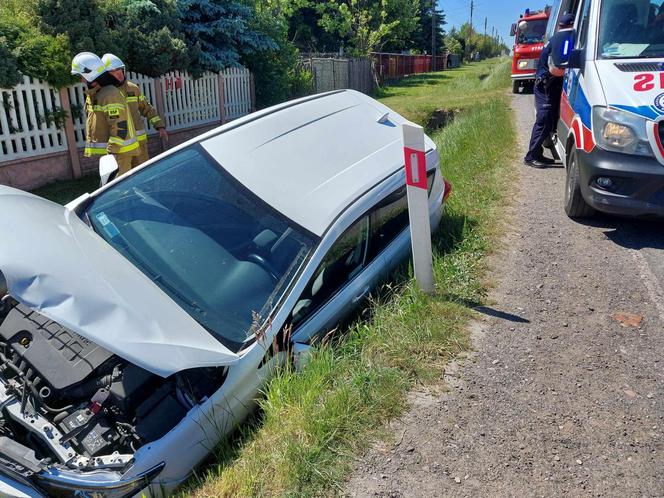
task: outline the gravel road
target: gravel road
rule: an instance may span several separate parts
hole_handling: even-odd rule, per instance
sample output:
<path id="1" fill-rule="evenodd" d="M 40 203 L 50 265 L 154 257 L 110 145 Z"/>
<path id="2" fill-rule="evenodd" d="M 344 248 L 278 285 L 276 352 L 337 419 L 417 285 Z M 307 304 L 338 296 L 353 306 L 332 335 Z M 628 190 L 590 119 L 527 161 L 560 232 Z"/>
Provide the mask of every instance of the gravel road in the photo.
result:
<path id="1" fill-rule="evenodd" d="M 600 217 L 582 225 L 567 218 L 563 210 L 564 169 L 536 170 L 520 166 L 520 186 L 515 203 L 511 229 L 505 234 L 504 249 L 496 258 L 494 276 L 497 285 L 491 296 L 491 306 L 481 310 L 482 318 L 472 327 L 475 352 L 445 369 L 446 394 L 420 392 L 411 394 L 412 408 L 403 418 L 391 424 L 392 441 L 377 445 L 358 464 L 345 492 L 351 497 L 482 496 L 585 496 L 652 497 L 664 495 L 664 224 Z M 518 94 L 513 101 L 523 151 L 534 119 L 532 96 Z"/>

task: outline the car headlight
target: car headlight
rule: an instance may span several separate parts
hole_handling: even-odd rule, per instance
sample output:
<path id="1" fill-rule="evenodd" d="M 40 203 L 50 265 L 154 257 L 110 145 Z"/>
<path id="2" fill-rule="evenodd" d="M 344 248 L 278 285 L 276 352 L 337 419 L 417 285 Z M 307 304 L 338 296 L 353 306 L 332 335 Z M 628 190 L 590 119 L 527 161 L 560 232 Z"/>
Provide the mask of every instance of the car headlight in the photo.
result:
<path id="1" fill-rule="evenodd" d="M 643 156 L 653 156 L 653 152 L 648 138 L 645 118 L 621 110 L 598 106 L 593 108 L 593 132 L 595 141 L 600 148 L 610 151 Z"/>
<path id="2" fill-rule="evenodd" d="M 518 69 L 527 69 L 528 67 L 528 60 L 527 60 L 523 59 L 525 60 L 520 60 L 518 63 Z"/>
<path id="3" fill-rule="evenodd" d="M 165 467 L 163 463 L 131 479 L 121 479 L 117 473 L 100 471 L 96 472 L 80 473 L 65 471 L 43 472 L 35 476 L 39 488 L 45 491 L 50 497 L 65 498 L 84 496 L 94 498 L 124 498 L 132 496 L 146 487 L 159 473 Z"/>

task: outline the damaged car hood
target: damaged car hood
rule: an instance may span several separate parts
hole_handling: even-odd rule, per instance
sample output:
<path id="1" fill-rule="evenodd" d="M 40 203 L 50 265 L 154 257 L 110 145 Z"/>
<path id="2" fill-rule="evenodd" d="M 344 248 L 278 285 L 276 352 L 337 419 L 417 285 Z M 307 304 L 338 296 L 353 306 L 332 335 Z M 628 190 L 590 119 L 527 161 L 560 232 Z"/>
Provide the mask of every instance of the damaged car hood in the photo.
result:
<path id="1" fill-rule="evenodd" d="M 10 294 L 18 301 L 136 365 L 163 377 L 191 368 L 228 365 L 237 361 L 238 356 L 224 346 L 174 302 L 146 276 L 100 237 L 74 213 L 52 202 L 12 188 L 0 186 L 0 270 L 4 274 Z"/>

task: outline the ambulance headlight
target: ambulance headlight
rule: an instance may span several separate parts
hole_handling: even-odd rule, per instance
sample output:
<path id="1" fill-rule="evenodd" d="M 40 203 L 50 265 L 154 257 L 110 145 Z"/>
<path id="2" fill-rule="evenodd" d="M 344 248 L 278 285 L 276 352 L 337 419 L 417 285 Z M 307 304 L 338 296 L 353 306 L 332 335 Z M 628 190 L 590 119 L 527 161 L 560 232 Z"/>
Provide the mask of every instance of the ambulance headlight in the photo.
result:
<path id="1" fill-rule="evenodd" d="M 598 106 L 593 108 L 593 129 L 595 141 L 599 147 L 609 151 L 645 156 L 653 156 L 653 152 L 649 142 L 646 127 L 646 119 L 621 110 Z"/>

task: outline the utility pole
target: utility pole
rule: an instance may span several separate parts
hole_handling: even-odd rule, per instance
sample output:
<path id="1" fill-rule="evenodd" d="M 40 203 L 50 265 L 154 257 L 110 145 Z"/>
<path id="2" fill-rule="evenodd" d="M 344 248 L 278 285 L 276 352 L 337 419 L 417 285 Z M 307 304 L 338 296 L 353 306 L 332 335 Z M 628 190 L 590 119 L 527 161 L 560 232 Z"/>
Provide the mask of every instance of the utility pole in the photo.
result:
<path id="1" fill-rule="evenodd" d="M 474 0 L 471 0 L 470 17 L 470 34 L 472 38 L 473 30 L 473 23 L 474 5 Z"/>
<path id="2" fill-rule="evenodd" d="M 436 10 L 436 0 L 432 0 L 432 9 L 431 13 L 432 19 L 432 32 L 431 37 L 432 53 L 431 51 L 432 57 L 432 66 L 431 64 L 432 71 L 436 71 Z"/>
<path id="3" fill-rule="evenodd" d="M 484 30 L 484 34 L 485 38 L 487 34 L 487 27 L 488 21 L 488 17 L 485 17 Z"/>

